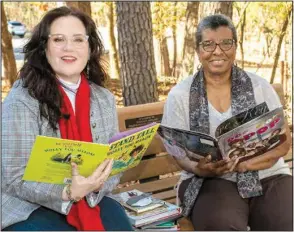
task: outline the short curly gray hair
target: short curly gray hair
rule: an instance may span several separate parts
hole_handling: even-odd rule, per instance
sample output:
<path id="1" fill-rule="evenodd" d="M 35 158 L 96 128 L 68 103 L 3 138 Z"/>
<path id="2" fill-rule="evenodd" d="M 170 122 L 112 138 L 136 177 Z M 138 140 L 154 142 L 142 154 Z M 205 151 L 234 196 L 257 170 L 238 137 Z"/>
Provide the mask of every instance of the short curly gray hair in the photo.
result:
<path id="1" fill-rule="evenodd" d="M 202 42 L 202 32 L 206 29 L 211 29 L 215 30 L 220 27 L 223 26 L 228 27 L 232 32 L 235 43 L 237 44 L 237 34 L 236 29 L 232 22 L 230 18 L 222 14 L 215 14 L 203 18 L 200 22 L 197 27 L 196 36 L 196 49 L 198 50 L 200 42 Z"/>

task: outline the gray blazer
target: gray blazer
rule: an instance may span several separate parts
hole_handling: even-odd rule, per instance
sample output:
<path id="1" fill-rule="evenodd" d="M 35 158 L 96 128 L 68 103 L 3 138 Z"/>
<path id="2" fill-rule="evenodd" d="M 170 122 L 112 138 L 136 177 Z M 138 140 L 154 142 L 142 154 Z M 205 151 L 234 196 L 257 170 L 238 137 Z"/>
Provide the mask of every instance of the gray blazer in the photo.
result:
<path id="1" fill-rule="evenodd" d="M 13 86 L 10 92 L 3 103 L 2 112 L 2 210 L 2 228 L 27 219 L 32 212 L 41 206 L 47 207 L 59 213 L 68 214 L 72 204 L 64 204 L 61 197 L 64 185 L 59 185 L 43 183 L 22 181 L 22 177 L 36 136 L 40 135 L 60 138 L 60 133 L 58 129 L 56 132 L 49 126 L 48 120 L 40 118 L 38 101 L 29 95 L 27 89 L 23 88 L 20 79 Z M 98 86 L 94 83 L 90 83 L 91 94 L 90 105 L 90 119 L 93 142 L 107 144 L 109 139 L 118 131 L 118 122 L 116 110 L 116 105 L 114 96 L 106 89 Z M 116 175 L 107 180 L 98 194 L 92 193 L 86 196 L 88 204 L 93 207 L 99 203 L 103 196 L 109 195 L 119 182 L 121 175 Z M 61 210 L 63 205 L 67 205 L 66 209 Z"/>

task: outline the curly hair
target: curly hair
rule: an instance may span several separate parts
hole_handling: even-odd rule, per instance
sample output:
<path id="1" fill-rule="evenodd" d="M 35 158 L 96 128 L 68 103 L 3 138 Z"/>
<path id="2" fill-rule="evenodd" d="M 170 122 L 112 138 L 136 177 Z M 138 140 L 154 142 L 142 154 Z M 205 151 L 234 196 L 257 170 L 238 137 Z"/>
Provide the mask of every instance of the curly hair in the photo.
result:
<path id="1" fill-rule="evenodd" d="M 235 27 L 232 22 L 230 18 L 224 15 L 220 14 L 213 14 L 215 15 L 210 15 L 203 18 L 200 22 L 197 27 L 196 34 L 196 48 L 198 51 L 200 44 L 201 41 L 202 43 L 202 34 L 205 29 L 210 29 L 215 30 L 222 26 L 227 27 L 232 31 L 234 42 L 235 40 L 235 45 L 237 45 L 237 32 Z"/>
<path id="2" fill-rule="evenodd" d="M 142 144 L 136 147 L 130 152 L 130 156 L 133 157 L 134 157 L 134 153 L 137 152 L 137 153 L 141 152 L 144 147 Z"/>
<path id="3" fill-rule="evenodd" d="M 28 93 L 39 102 L 40 116 L 45 118 L 49 121 L 49 125 L 55 130 L 57 129 L 57 124 L 59 119 L 64 116 L 61 112 L 62 97 L 61 97 L 56 80 L 56 74 L 48 62 L 46 56 L 45 52 L 50 32 L 50 27 L 53 21 L 61 17 L 73 16 L 81 20 L 86 29 L 86 32 L 89 37 L 90 55 L 88 63 L 89 67 L 89 71 L 88 80 L 98 85 L 103 87 L 108 77 L 103 67 L 101 57 L 104 52 L 104 47 L 100 38 L 97 33 L 96 25 L 90 17 L 77 9 L 66 7 L 60 7 L 49 11 L 36 26 L 33 31 L 32 36 L 23 49 L 24 55 L 24 64 L 19 73 L 19 77 L 22 81 L 23 87 L 28 89 Z M 86 66 L 83 71 L 86 72 Z"/>

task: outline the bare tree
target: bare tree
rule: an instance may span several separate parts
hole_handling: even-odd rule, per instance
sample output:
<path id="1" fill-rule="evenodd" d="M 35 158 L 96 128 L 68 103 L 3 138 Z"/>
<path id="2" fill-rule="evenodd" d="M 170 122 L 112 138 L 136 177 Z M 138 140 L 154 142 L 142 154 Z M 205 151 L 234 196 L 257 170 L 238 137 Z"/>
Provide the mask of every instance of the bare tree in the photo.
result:
<path id="1" fill-rule="evenodd" d="M 246 19 L 246 10 L 245 10 L 242 16 L 242 19 L 240 31 L 240 38 L 239 42 L 241 54 L 241 59 L 242 65 L 241 63 L 243 70 L 244 68 L 244 51 L 243 44 L 245 31 Z"/>
<path id="2" fill-rule="evenodd" d="M 173 44 L 173 61 L 172 70 L 172 74 L 174 77 L 176 72 L 177 58 L 177 38 L 176 34 L 177 26 L 177 2 L 174 2 L 173 6 L 174 6 L 173 22 L 172 27 Z"/>
<path id="3" fill-rule="evenodd" d="M 12 41 L 12 37 L 8 31 L 7 20 L 4 8 L 3 2 L 1 2 L 1 25 L 2 37 L 1 41 L 2 49 L 2 53 L 4 68 L 4 76 L 9 82 L 9 84 L 11 87 L 17 78 L 17 68 L 13 51 Z"/>
<path id="4" fill-rule="evenodd" d="M 200 19 L 206 16 L 213 14 L 223 14 L 227 16 L 232 19 L 233 11 L 233 2 L 230 2 L 221 1 L 217 2 L 201 2 L 200 7 Z"/>
<path id="5" fill-rule="evenodd" d="M 181 76 L 186 76 L 193 73 L 194 62 L 195 56 L 195 35 L 198 22 L 199 2 L 189 2 L 187 6 L 186 15 L 185 33 L 183 51 L 182 57 L 182 61 Z"/>
<path id="6" fill-rule="evenodd" d="M 74 7 L 82 11 L 87 14 L 91 17 L 91 2 L 81 1 L 77 2 L 67 1 L 66 4 L 69 7 Z"/>
<path id="7" fill-rule="evenodd" d="M 160 44 L 161 58 L 161 63 L 163 67 L 162 66 L 163 71 L 163 75 L 166 76 L 171 76 L 172 70 L 170 66 L 170 62 L 169 53 L 167 42 L 167 38 L 164 34 L 163 36 L 160 40 Z"/>
<path id="8" fill-rule="evenodd" d="M 124 106 L 154 102 L 158 100 L 156 73 L 154 57 L 153 39 L 152 32 L 152 23 L 150 6 L 150 2 L 116 2 L 117 21 L 119 49 L 119 54 L 121 66 L 121 77 L 124 102 Z"/>
<path id="9" fill-rule="evenodd" d="M 109 38 L 109 49 L 110 69 L 110 76 L 113 78 L 119 78 L 119 69 L 118 52 L 116 46 L 116 42 L 114 32 L 114 11 L 113 7 L 114 3 L 112 2 L 106 2 L 105 7 L 105 16 L 107 23 L 107 30 Z"/>
<path id="10" fill-rule="evenodd" d="M 289 20 L 291 16 L 292 12 L 292 6 L 291 3 L 289 8 L 288 6 L 287 12 L 285 16 L 285 20 L 283 24 L 281 32 L 279 38 L 277 49 L 275 55 L 274 63 L 271 75 L 270 82 L 272 84 L 274 82 L 275 74 L 279 59 L 280 55 L 281 46 L 283 41 L 283 39 L 286 33 L 287 27 L 289 23 Z"/>

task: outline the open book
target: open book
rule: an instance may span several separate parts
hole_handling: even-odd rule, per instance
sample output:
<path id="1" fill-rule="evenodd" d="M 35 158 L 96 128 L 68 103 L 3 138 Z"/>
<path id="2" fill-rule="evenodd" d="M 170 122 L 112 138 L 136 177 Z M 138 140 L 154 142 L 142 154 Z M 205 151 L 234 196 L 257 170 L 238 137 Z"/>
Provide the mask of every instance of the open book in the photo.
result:
<path id="1" fill-rule="evenodd" d="M 158 132 L 168 152 L 179 157 L 187 155 L 192 160 L 197 161 L 201 158 L 210 154 L 213 161 L 222 159 L 228 157 L 238 157 L 239 161 L 240 162 L 262 154 L 284 142 L 286 140 L 284 116 L 282 107 L 269 111 L 266 103 L 262 103 L 248 110 L 238 114 L 226 120 L 217 127 L 214 137 L 210 135 L 194 131 L 189 131 L 167 127 L 162 125 L 159 127 Z"/>
<path id="2" fill-rule="evenodd" d="M 23 178 L 23 180 L 58 184 L 69 183 L 71 182 L 71 167 L 70 163 L 74 162 L 78 165 L 79 173 L 84 176 L 89 176 L 97 167 L 101 163 L 108 158 L 114 158 L 114 163 L 112 169 L 111 176 L 119 173 L 138 165 L 141 159 L 151 142 L 159 126 L 157 123 L 152 123 L 145 126 L 119 133 L 110 139 L 110 144 L 101 144 L 85 142 L 42 136 L 37 136 L 36 140 L 32 149 L 30 157 Z"/>

